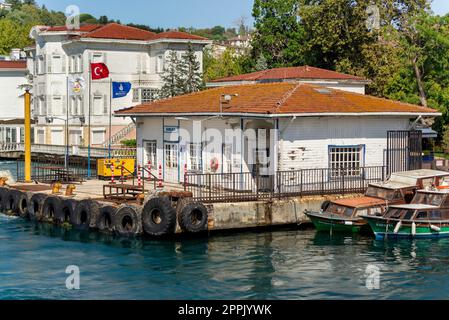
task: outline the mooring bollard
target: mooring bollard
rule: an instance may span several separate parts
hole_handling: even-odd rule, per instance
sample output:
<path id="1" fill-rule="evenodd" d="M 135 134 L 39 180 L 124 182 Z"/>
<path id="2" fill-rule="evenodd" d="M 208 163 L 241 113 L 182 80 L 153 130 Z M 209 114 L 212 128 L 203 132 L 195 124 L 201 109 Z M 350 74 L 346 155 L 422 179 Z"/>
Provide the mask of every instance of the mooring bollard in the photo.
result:
<path id="1" fill-rule="evenodd" d="M 159 168 L 159 177 L 158 188 L 162 188 L 161 189 L 163 188 L 163 184 L 162 179 L 163 181 L 162 165 L 160 163 Z"/>
<path id="2" fill-rule="evenodd" d="M 124 176 L 124 172 L 125 162 L 122 162 L 121 165 L 121 183 L 124 184 L 125 180 Z"/>
<path id="3" fill-rule="evenodd" d="M 138 186 L 139 188 L 142 187 L 142 176 L 141 167 L 139 163 L 137 170 Z"/>
<path id="4" fill-rule="evenodd" d="M 111 171 L 111 180 L 110 184 L 115 184 L 115 166 L 113 160 L 110 165 Z"/>

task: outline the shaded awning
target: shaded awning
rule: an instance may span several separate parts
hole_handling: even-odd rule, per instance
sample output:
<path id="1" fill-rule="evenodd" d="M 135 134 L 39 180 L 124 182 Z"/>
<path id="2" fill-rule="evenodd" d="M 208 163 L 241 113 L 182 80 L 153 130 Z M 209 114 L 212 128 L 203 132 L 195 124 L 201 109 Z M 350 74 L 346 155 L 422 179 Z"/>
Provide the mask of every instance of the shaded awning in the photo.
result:
<path id="1" fill-rule="evenodd" d="M 424 128 L 420 129 L 417 129 L 422 132 L 422 137 L 425 138 L 429 139 L 432 138 L 438 138 L 438 134 L 437 132 L 430 128 Z"/>

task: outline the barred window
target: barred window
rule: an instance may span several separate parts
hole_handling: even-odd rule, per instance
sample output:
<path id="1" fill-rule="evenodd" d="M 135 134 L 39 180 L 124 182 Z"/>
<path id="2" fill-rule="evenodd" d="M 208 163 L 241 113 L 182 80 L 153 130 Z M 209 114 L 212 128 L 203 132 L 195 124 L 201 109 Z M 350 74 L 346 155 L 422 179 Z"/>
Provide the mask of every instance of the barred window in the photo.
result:
<path id="1" fill-rule="evenodd" d="M 138 88 L 134 88 L 136 89 L 133 89 L 133 102 L 138 102 L 140 101 L 139 97 L 140 99 L 140 90 Z"/>
<path id="2" fill-rule="evenodd" d="M 141 96 L 141 101 L 142 103 L 149 102 L 153 102 L 157 97 L 157 91 L 156 89 L 142 88 L 141 90 L 140 88 Z"/>
<path id="3" fill-rule="evenodd" d="M 361 175 L 361 171 L 360 168 L 364 166 L 364 155 L 365 145 L 360 145 L 358 146 L 331 146 L 329 149 L 329 167 L 331 170 L 331 178 L 337 178 L 343 176 L 356 177 Z"/>

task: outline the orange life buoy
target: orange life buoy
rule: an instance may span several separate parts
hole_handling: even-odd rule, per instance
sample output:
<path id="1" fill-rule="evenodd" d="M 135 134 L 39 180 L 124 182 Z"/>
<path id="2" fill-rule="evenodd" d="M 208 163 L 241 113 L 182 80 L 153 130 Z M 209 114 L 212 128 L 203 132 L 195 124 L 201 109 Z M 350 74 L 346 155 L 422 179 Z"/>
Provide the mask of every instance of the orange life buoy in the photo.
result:
<path id="1" fill-rule="evenodd" d="M 219 167 L 219 161 L 216 157 L 212 159 L 210 163 L 210 167 L 213 172 L 214 172 L 218 171 Z"/>

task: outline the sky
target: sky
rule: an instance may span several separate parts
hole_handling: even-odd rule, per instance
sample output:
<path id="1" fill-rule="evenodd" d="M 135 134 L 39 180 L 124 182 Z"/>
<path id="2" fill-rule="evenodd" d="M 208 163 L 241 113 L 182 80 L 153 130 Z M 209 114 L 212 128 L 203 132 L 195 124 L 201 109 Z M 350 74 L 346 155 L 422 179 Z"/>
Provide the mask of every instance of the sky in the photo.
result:
<path id="1" fill-rule="evenodd" d="M 123 23 L 135 23 L 148 25 L 152 27 L 175 28 L 183 26 L 184 27 L 204 28 L 219 25 L 227 27 L 235 27 L 238 19 L 243 16 L 248 18 L 248 24 L 251 26 L 253 21 L 251 17 L 253 0 L 136 0 L 94 0 L 38 0 L 37 3 L 41 5 L 46 5 L 48 9 L 60 11 L 65 11 L 65 8 L 70 5 L 77 5 L 82 13 L 89 13 L 97 17 L 103 15 L 107 15 L 110 19 L 119 20 Z M 449 13 L 449 0 L 433 0 L 433 9 L 435 13 L 442 15 Z"/>

